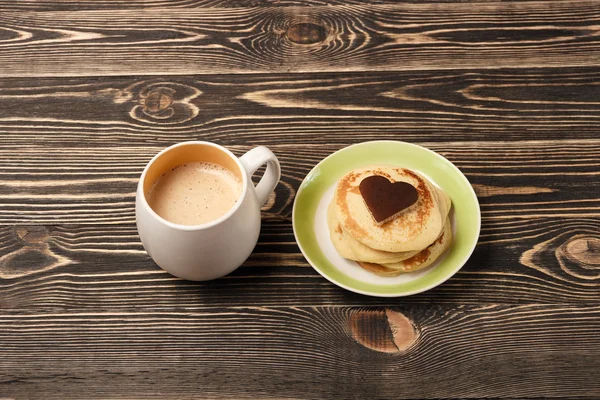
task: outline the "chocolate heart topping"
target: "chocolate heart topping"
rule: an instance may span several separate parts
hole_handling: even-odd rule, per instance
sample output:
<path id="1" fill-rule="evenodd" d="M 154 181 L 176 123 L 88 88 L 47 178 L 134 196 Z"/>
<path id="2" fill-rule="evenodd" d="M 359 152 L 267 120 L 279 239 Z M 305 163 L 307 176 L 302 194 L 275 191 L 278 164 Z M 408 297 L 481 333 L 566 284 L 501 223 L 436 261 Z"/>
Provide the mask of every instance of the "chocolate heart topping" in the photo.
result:
<path id="1" fill-rule="evenodd" d="M 383 176 L 373 175 L 362 180 L 359 186 L 360 192 L 367 206 L 376 222 L 380 225 L 403 210 L 414 204 L 418 198 L 418 192 L 413 186 L 405 182 L 391 182 Z"/>

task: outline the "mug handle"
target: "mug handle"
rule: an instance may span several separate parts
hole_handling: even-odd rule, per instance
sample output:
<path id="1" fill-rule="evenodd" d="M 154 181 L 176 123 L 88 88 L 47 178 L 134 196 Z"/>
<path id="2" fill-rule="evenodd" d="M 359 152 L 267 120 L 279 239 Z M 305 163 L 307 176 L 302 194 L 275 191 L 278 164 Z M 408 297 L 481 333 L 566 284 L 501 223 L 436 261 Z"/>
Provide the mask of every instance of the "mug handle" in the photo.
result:
<path id="1" fill-rule="evenodd" d="M 266 203 L 271 192 L 273 192 L 279 181 L 281 176 L 281 171 L 279 162 L 275 155 L 265 146 L 259 146 L 250 150 L 239 158 L 242 164 L 250 177 L 255 173 L 258 168 L 266 163 L 267 167 L 263 176 L 255 188 L 258 200 L 261 207 Z"/>

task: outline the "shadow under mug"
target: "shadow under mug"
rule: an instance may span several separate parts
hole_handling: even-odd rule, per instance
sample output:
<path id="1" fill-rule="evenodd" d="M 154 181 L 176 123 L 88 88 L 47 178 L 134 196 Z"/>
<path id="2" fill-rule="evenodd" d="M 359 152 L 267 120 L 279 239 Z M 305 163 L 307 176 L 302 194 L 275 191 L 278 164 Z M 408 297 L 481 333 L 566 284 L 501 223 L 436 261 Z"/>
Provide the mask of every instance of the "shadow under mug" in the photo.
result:
<path id="1" fill-rule="evenodd" d="M 201 281 L 219 278 L 238 268 L 250 255 L 258 240 L 261 222 L 260 210 L 280 180 L 280 165 L 274 154 L 264 146 L 254 148 L 238 158 L 226 148 L 210 142 L 193 141 L 179 143 L 167 148 L 156 155 L 146 166 L 141 176 L 136 193 L 136 220 L 139 236 L 146 251 L 161 268 L 175 276 L 189 280 Z M 217 219 L 201 225 L 184 225 L 173 223 L 161 217 L 149 206 L 146 195 L 156 180 L 164 173 L 176 167 L 191 162 L 210 162 L 218 164 L 228 169 L 238 176 L 243 185 L 241 195 L 233 207 L 226 213 Z M 266 170 L 256 188 L 251 179 L 256 170 L 264 164 L 268 164 Z"/>

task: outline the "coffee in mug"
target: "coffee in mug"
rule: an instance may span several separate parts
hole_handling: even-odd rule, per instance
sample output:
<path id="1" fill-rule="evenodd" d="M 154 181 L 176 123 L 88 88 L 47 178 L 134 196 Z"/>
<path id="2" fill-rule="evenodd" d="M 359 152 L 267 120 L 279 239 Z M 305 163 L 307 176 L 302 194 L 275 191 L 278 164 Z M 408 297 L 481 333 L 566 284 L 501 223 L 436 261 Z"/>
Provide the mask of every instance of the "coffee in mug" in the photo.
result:
<path id="1" fill-rule="evenodd" d="M 146 196 L 150 206 L 159 216 L 173 223 L 185 225 L 200 225 L 218 219 L 234 206 L 241 196 L 242 190 L 242 181 L 234 172 L 218 164 L 209 162 L 191 162 L 176 167 L 166 172 L 155 181 Z"/>
<path id="2" fill-rule="evenodd" d="M 165 270 L 178 277 L 197 281 L 215 279 L 230 273 L 242 264 L 251 253 L 257 242 L 261 226 L 260 210 L 275 188 L 280 178 L 280 165 L 274 154 L 264 146 L 254 148 L 238 158 L 226 148 L 210 142 L 193 141 L 176 144 L 158 153 L 147 165 L 141 175 L 136 194 L 136 223 L 142 244 L 154 261 Z M 259 167 L 266 164 L 265 172 L 255 187 L 251 177 Z"/>

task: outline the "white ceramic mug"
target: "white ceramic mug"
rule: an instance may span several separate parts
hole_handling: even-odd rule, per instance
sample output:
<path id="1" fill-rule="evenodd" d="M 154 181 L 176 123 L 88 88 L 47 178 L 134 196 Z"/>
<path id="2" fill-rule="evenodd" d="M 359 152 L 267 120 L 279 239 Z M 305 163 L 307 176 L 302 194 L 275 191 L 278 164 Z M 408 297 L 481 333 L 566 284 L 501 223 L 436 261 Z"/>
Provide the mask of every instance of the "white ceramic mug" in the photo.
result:
<path id="1" fill-rule="evenodd" d="M 257 242 L 261 226 L 260 209 L 280 180 L 280 165 L 274 154 L 264 146 L 257 147 L 238 158 L 226 148 L 209 142 L 194 141 L 176 144 L 158 153 L 148 164 L 141 175 L 136 194 L 136 219 L 138 232 L 145 249 L 157 264 L 166 271 L 180 278 L 199 281 L 215 279 L 230 273 L 242 264 L 249 257 Z M 233 207 L 225 214 L 217 219 L 202 225 L 182 225 L 173 223 L 162 218 L 151 209 L 146 198 L 146 194 L 153 184 L 163 173 L 185 163 L 202 161 L 220 164 L 235 173 L 243 183 L 242 194 Z M 259 183 L 254 187 L 251 177 L 259 167 L 267 163 L 267 168 Z"/>

